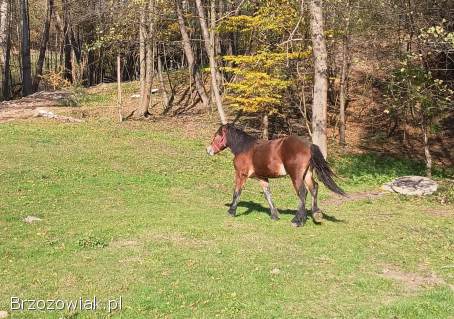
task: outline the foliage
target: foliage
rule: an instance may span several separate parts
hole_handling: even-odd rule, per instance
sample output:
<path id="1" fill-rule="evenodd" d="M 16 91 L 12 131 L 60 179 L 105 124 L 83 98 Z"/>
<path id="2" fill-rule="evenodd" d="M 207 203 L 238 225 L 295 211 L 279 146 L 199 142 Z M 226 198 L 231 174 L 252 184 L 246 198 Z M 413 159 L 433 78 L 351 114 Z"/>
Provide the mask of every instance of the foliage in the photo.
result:
<path id="1" fill-rule="evenodd" d="M 389 109 L 384 110 L 392 116 L 407 116 L 407 119 L 412 120 L 417 125 L 430 125 L 433 121 L 442 116 L 448 109 L 452 109 L 452 97 L 454 92 L 441 80 L 433 77 L 431 72 L 415 63 L 415 58 L 411 57 L 402 62 L 402 67 L 394 72 L 387 88 L 387 100 L 389 104 Z"/>
<path id="2" fill-rule="evenodd" d="M 63 70 L 61 70 L 57 72 L 49 70 L 44 73 L 41 77 L 43 82 L 46 87 L 50 87 L 51 89 L 56 90 L 70 87 L 72 84 L 68 80 L 64 78 Z"/>
<path id="3" fill-rule="evenodd" d="M 299 8 L 294 2 L 285 0 L 266 0 L 260 2 L 249 15 L 232 16 L 222 22 L 218 28 L 221 33 L 232 32 L 238 32 L 246 39 L 251 39 L 251 53 L 243 55 L 236 55 L 224 56 L 224 60 L 228 64 L 223 70 L 233 75 L 233 82 L 226 84 L 227 93 L 226 98 L 234 108 L 247 112 L 276 113 L 279 107 L 285 103 L 284 96 L 285 91 L 292 85 L 293 81 L 291 74 L 295 61 L 310 57 L 310 51 L 297 48 L 289 51 L 279 44 L 283 40 L 283 35 L 290 34 L 298 24 Z M 281 10 L 276 10 L 277 6 Z"/>
<path id="4" fill-rule="evenodd" d="M 281 105 L 283 101 L 282 94 L 290 85 L 291 81 L 286 79 L 285 68 L 287 62 L 293 59 L 300 59 L 309 55 L 309 52 L 295 52 L 290 54 L 282 53 L 274 53 L 263 51 L 254 55 L 244 56 L 228 56 L 224 57 L 225 61 L 232 63 L 235 67 L 225 67 L 224 70 L 235 74 L 235 80 L 231 83 L 226 84 L 227 92 L 226 99 L 231 102 L 231 106 L 246 112 L 263 112 L 271 114 L 277 111 L 277 107 Z"/>
<path id="5" fill-rule="evenodd" d="M 78 239 L 78 246 L 80 246 L 82 248 L 103 248 L 108 246 L 107 242 L 104 240 L 95 236 L 91 235 L 90 236 Z"/>

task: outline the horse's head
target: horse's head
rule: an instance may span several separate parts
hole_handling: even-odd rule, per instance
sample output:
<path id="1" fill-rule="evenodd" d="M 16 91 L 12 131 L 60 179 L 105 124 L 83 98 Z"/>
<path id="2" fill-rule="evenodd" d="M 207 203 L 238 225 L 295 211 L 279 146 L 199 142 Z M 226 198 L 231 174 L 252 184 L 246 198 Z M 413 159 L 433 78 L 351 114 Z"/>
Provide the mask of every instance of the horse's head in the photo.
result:
<path id="1" fill-rule="evenodd" d="M 210 145 L 206 149 L 208 154 L 212 156 L 218 153 L 223 150 L 227 147 L 227 133 L 229 126 L 229 124 L 224 124 L 226 125 L 221 125 L 214 135 Z"/>

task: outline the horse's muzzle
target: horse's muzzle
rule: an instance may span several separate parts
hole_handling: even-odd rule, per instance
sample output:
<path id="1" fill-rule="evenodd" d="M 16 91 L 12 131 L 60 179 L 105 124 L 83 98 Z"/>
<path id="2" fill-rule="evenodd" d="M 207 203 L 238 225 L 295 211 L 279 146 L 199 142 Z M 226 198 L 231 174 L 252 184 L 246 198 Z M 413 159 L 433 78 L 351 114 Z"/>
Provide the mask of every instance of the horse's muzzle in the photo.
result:
<path id="1" fill-rule="evenodd" d="M 215 154 L 213 147 L 211 145 L 206 148 L 207 153 L 211 156 L 214 156 Z"/>

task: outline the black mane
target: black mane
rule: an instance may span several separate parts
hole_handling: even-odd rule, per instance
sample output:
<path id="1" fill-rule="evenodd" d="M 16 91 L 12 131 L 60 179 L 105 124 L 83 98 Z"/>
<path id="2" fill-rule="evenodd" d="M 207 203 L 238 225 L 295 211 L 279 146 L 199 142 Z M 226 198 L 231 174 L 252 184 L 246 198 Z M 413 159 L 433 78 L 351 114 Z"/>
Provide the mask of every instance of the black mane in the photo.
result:
<path id="1" fill-rule="evenodd" d="M 248 150 L 255 144 L 257 143 L 257 138 L 254 137 L 241 130 L 230 124 L 226 125 L 227 142 L 226 144 L 231 150 L 235 155 L 239 154 Z"/>

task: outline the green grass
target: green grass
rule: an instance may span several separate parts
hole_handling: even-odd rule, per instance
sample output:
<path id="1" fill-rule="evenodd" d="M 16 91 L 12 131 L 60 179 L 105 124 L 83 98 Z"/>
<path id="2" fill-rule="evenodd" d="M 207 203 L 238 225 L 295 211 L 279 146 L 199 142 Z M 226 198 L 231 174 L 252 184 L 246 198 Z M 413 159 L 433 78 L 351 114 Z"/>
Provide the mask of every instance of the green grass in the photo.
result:
<path id="1" fill-rule="evenodd" d="M 9 310 L 10 297 L 69 300 L 95 296 L 100 300 L 123 297 L 123 309 L 110 315 L 115 318 L 451 318 L 454 314 L 453 274 L 454 268 L 453 246 L 454 222 L 451 214 L 436 214 L 436 212 L 452 212 L 454 204 L 441 205 L 435 200 L 387 195 L 377 199 L 347 202 L 336 206 L 325 201 L 332 196 L 322 187 L 320 205 L 331 218 L 319 226 L 309 221 L 304 228 L 294 228 L 289 225 L 297 202 L 288 179 L 273 180 L 271 185 L 275 201 L 282 213 L 280 222 L 272 222 L 266 213 L 267 207 L 257 182 L 249 181 L 243 193 L 237 219 L 227 218 L 225 205 L 230 201 L 233 177 L 230 153 L 226 152 L 214 157 L 206 156 L 204 148 L 209 135 L 182 139 L 181 129 L 156 125 L 129 123 L 120 125 L 94 121 L 76 125 L 60 124 L 46 120 L 3 124 L 0 128 L 0 252 L 0 310 Z M 411 163 L 389 159 L 385 163 L 378 157 L 347 156 L 332 163 L 341 176 L 340 184 L 350 192 L 374 189 L 390 177 L 420 171 Z M 106 310 L 72 312 L 39 311 L 13 312 L 11 318 L 108 318 Z M 382 276 L 385 267 L 426 278 L 433 273 L 438 280 L 413 287 L 407 282 Z M 27 225 L 21 220 L 28 215 L 40 217 L 43 221 Z"/>

